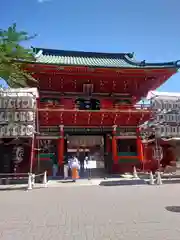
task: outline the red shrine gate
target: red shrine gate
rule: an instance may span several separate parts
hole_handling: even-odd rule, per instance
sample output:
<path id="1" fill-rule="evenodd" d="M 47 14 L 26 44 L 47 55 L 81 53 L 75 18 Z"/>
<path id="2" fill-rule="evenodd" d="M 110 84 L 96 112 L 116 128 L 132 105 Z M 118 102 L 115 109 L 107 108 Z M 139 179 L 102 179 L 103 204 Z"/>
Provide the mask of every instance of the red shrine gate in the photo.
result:
<path id="1" fill-rule="evenodd" d="M 38 85 L 33 86 L 38 87 L 40 96 L 38 103 L 39 134 L 36 138 L 37 148 L 40 152 L 35 152 L 34 167 L 41 166 L 41 168 L 52 168 L 51 154 L 55 152 L 59 166 L 62 167 L 68 153 L 68 142 L 71 136 L 81 136 L 81 140 L 85 139 L 85 136 L 99 136 L 103 137 L 103 153 L 105 161 L 105 165 L 109 164 L 110 167 L 109 172 L 119 172 L 129 170 L 135 165 L 142 168 L 144 159 L 143 146 L 140 136 L 138 126 L 149 119 L 151 115 L 151 109 L 144 104 L 138 105 L 137 102 L 147 95 L 148 91 L 155 89 L 176 73 L 179 67 L 178 62 L 160 63 L 155 63 L 137 62 L 134 58 L 133 54 L 127 53 L 98 53 L 74 51 L 68 51 L 45 49 L 34 49 L 36 61 L 28 64 L 27 70 L 38 80 Z M 90 148 L 85 144 L 76 148 L 77 152 L 81 152 L 81 149 Z"/>

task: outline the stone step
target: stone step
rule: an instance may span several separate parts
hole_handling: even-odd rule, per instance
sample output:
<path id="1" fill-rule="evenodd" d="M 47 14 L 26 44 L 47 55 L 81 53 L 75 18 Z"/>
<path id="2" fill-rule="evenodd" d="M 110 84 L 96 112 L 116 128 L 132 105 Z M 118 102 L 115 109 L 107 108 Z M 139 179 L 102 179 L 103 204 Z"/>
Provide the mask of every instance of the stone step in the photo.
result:
<path id="1" fill-rule="evenodd" d="M 129 179 L 131 180 L 126 179 L 122 179 L 120 180 L 108 180 L 104 181 L 102 180 L 99 185 L 102 186 L 117 186 L 122 185 L 120 186 L 131 185 L 144 185 L 148 183 L 145 180 L 141 179 Z"/>
<path id="2" fill-rule="evenodd" d="M 164 174 L 160 176 L 164 179 L 180 179 L 180 174 L 174 174 L 172 175 Z M 139 178 L 141 178 L 145 179 L 149 177 L 149 174 L 148 173 L 144 174 L 146 173 L 137 173 Z"/>

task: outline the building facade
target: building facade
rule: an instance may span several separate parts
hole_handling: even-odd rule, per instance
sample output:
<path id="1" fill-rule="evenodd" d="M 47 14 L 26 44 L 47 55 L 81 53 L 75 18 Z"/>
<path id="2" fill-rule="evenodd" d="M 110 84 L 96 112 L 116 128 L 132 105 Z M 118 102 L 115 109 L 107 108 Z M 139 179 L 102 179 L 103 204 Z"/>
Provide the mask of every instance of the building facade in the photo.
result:
<path id="1" fill-rule="evenodd" d="M 180 152 L 179 144 L 180 136 L 180 94 L 178 93 L 161 92 L 155 91 L 149 91 L 147 98 L 150 102 L 151 108 L 153 113 L 151 118 L 141 126 L 141 131 L 144 144 L 146 146 L 145 150 L 146 160 L 147 162 L 151 162 L 151 165 L 154 165 L 154 169 L 158 167 L 158 163 L 162 167 L 170 166 L 175 167 L 179 164 Z M 154 158 L 154 163 L 152 161 Z"/>
<path id="2" fill-rule="evenodd" d="M 134 59 L 134 55 L 130 53 L 104 53 L 58 50 L 34 48 L 36 61 L 28 63 L 26 68 L 37 80 L 37 84 L 31 85 L 31 87 L 37 87 L 39 91 L 37 118 L 38 119 L 37 132 L 35 139 L 34 155 L 32 164 L 35 171 L 42 172 L 45 168 L 51 174 L 52 165 L 56 162 L 59 167 L 59 175 L 61 173 L 64 163 L 69 155 L 76 154 L 82 160 L 87 153 L 94 162 L 94 167 L 96 174 L 107 173 L 118 173 L 126 171 L 131 171 L 133 167 L 143 168 L 144 154 L 143 146 L 139 131 L 139 126 L 151 117 L 152 112 L 149 106 L 145 104 L 138 104 L 139 101 L 147 95 L 148 91 L 154 90 L 176 73 L 179 67 L 179 62 L 157 63 L 147 63 L 144 61 L 139 62 Z"/>

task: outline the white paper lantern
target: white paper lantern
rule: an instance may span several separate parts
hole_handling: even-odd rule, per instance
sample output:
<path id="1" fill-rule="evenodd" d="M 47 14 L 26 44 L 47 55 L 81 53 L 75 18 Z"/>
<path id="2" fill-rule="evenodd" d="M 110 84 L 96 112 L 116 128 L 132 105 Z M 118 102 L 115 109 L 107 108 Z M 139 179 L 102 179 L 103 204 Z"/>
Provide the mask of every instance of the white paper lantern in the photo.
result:
<path id="1" fill-rule="evenodd" d="M 26 109 L 32 108 L 30 107 L 31 103 L 31 99 L 28 97 L 22 97 L 21 108 Z"/>
<path id="2" fill-rule="evenodd" d="M 20 112 L 20 121 L 22 122 L 26 122 L 27 120 L 27 112 Z"/>
<path id="3" fill-rule="evenodd" d="M 11 134 L 13 135 L 11 136 L 15 136 L 13 137 L 18 136 L 19 132 L 19 127 L 20 126 L 17 125 L 13 126 Z"/>
<path id="4" fill-rule="evenodd" d="M 156 146 L 158 147 L 154 147 L 153 150 L 153 158 L 158 161 L 162 160 L 163 156 L 163 150 L 161 146 Z"/>
<path id="5" fill-rule="evenodd" d="M 6 112 L 5 116 L 6 114 L 5 118 L 8 123 L 12 122 L 13 120 L 14 122 L 14 116 L 13 112 L 9 111 L 10 112 Z"/>
<path id="6" fill-rule="evenodd" d="M 30 97 L 22 97 L 21 108 L 26 109 L 31 109 L 35 108 L 35 103 L 36 103 L 35 99 L 34 99 Z"/>
<path id="7" fill-rule="evenodd" d="M 12 109 L 16 108 L 16 102 L 17 98 L 10 98 L 8 101 L 8 108 L 11 109 Z"/>
<path id="8" fill-rule="evenodd" d="M 14 115 L 14 120 L 15 122 L 19 122 L 20 120 L 20 112 L 15 112 Z"/>
<path id="9" fill-rule="evenodd" d="M 32 125 L 28 125 L 26 128 L 26 135 L 29 136 L 33 135 L 34 131 L 34 127 Z"/>
<path id="10" fill-rule="evenodd" d="M 1 112 L 0 113 L 0 123 L 3 123 L 5 120 L 5 112 L 3 111 Z"/>
<path id="11" fill-rule="evenodd" d="M 0 137 L 3 137 L 2 126 L 0 128 Z"/>
<path id="12" fill-rule="evenodd" d="M 7 125 L 6 128 L 6 135 L 7 137 L 11 136 L 12 126 L 11 125 Z"/>
<path id="13" fill-rule="evenodd" d="M 24 158 L 24 148 L 21 146 L 17 146 L 19 147 L 15 146 L 13 150 L 14 155 L 13 160 L 16 164 L 18 164 L 22 162 Z"/>
<path id="14" fill-rule="evenodd" d="M 0 129 L 0 134 L 3 138 L 5 136 L 6 132 L 6 127 L 4 126 L 3 125 Z"/>
<path id="15" fill-rule="evenodd" d="M 20 127 L 19 125 L 19 135 L 22 136 L 26 136 L 26 126 L 25 125 L 21 125 Z"/>
<path id="16" fill-rule="evenodd" d="M 34 117 L 34 113 L 32 112 L 27 112 L 27 121 L 29 122 L 33 122 L 35 120 Z"/>

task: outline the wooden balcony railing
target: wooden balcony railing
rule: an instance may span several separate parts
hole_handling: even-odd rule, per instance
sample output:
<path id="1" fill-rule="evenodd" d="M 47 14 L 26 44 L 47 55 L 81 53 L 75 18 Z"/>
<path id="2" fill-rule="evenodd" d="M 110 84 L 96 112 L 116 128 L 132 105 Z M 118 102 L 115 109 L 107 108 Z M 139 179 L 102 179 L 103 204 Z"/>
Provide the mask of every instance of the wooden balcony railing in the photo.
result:
<path id="1" fill-rule="evenodd" d="M 55 110 L 60 111 L 64 110 L 65 111 L 92 111 L 96 112 L 107 111 L 117 112 L 123 110 L 144 111 L 151 111 L 151 108 L 149 104 L 145 104 L 127 105 L 118 105 L 108 108 L 102 108 L 99 110 L 80 110 L 77 106 L 76 104 L 69 106 L 58 104 L 44 103 L 40 103 L 39 106 L 39 110 L 41 111 L 45 110 L 44 111 L 48 110 L 49 112 L 50 110 L 55 111 Z"/>

